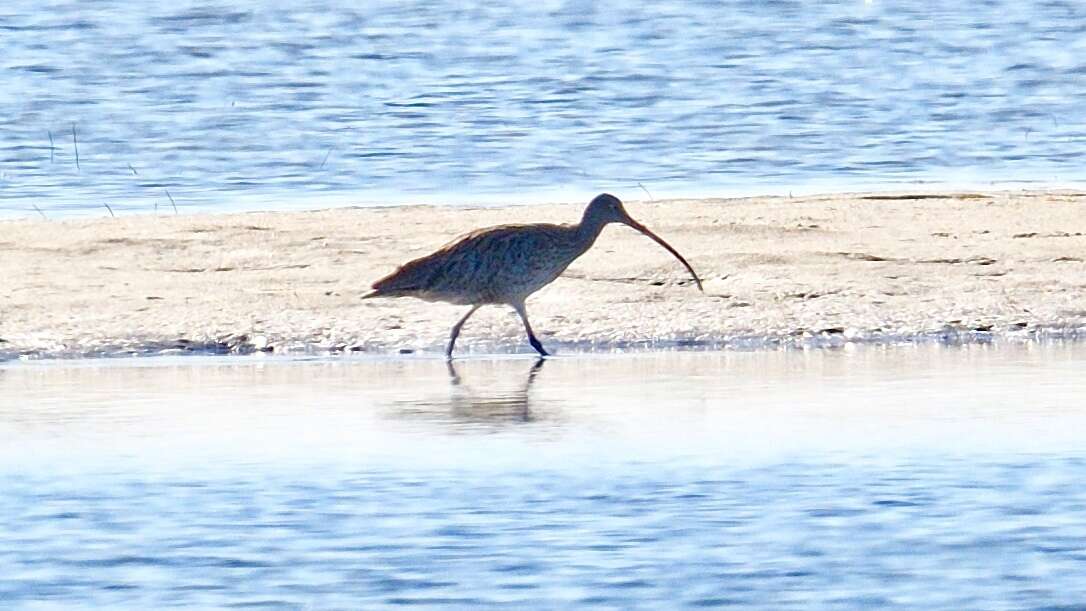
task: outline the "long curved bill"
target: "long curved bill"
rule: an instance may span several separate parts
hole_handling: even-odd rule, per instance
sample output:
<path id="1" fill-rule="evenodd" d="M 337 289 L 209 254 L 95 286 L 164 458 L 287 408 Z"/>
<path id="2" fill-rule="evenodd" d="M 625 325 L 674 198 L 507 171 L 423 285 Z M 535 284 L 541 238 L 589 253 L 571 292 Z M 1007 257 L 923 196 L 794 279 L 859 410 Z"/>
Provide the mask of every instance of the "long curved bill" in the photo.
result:
<path id="1" fill-rule="evenodd" d="M 691 274 L 699 290 L 704 293 L 702 282 L 690 264 L 672 247 L 668 243 L 644 226 L 630 218 L 627 217 L 624 223 L 642 233 L 656 242 L 667 250 L 681 262 Z"/>

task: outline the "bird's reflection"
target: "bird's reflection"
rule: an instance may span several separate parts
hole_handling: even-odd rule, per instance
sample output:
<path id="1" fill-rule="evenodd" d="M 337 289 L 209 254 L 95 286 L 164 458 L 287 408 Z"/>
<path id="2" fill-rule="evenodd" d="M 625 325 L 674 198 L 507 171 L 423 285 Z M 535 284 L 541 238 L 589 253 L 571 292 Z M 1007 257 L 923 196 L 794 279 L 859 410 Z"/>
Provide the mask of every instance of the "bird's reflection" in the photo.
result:
<path id="1" fill-rule="evenodd" d="M 535 377 L 542 368 L 545 362 L 545 358 L 538 358 L 529 370 L 525 383 L 522 390 L 526 393 L 534 381 Z M 462 381 L 454 363 L 452 360 L 445 360 L 446 364 L 452 386 L 460 386 Z"/>
<path id="2" fill-rule="evenodd" d="M 449 378 L 449 393 L 440 399 L 409 400 L 396 402 L 396 418 L 401 419 L 414 419 L 419 418 L 435 422 L 441 422 L 469 428 L 473 425 L 506 425 L 530 423 L 540 420 L 540 416 L 533 411 L 530 398 L 533 385 L 546 361 L 542 358 L 535 361 L 524 374 L 523 382 L 511 390 L 507 384 L 496 388 L 482 382 L 471 384 L 472 376 L 462 377 L 458 368 L 452 361 L 445 362 Z"/>
<path id="3" fill-rule="evenodd" d="M 455 364 L 451 360 L 446 362 L 452 389 L 451 405 L 453 413 L 470 420 L 478 420 L 516 422 L 531 422 L 535 420 L 530 407 L 530 390 L 538 374 L 542 370 L 545 360 L 540 358 L 530 367 L 522 384 L 515 390 L 496 391 L 484 388 L 473 387 L 463 383 Z"/>

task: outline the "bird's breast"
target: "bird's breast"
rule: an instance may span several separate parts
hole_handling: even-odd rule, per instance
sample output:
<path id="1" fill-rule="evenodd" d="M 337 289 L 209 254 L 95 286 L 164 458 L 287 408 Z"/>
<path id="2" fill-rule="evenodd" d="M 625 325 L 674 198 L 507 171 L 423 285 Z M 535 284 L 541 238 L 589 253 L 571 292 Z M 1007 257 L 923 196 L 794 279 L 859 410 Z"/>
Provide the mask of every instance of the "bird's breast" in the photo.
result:
<path id="1" fill-rule="evenodd" d="M 542 231 L 521 236 L 514 236 L 502 242 L 502 248 L 496 249 L 495 256 L 489 256 L 479 262 L 478 269 L 480 284 L 487 287 L 486 296 L 489 301 L 500 302 L 522 299 L 552 282 L 581 254 L 574 243 L 558 231 L 552 232 Z"/>

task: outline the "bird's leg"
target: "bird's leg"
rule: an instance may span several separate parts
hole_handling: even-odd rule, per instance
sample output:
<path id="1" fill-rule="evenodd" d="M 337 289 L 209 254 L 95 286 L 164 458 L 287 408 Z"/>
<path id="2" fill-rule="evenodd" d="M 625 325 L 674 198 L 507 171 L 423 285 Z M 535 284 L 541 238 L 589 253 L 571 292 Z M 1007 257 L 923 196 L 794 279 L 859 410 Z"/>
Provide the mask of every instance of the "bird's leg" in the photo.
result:
<path id="1" fill-rule="evenodd" d="M 530 324 L 527 314 L 525 304 L 522 302 L 509 304 L 515 309 L 522 320 L 531 346 L 539 353 L 541 357 L 546 356 L 550 355 L 535 336 Z"/>
<path id="2" fill-rule="evenodd" d="M 455 343 L 460 333 L 461 329 L 464 324 L 472 314 L 482 306 L 478 305 L 474 305 L 453 327 L 450 336 L 450 340 L 446 350 L 446 358 L 451 359 Z"/>

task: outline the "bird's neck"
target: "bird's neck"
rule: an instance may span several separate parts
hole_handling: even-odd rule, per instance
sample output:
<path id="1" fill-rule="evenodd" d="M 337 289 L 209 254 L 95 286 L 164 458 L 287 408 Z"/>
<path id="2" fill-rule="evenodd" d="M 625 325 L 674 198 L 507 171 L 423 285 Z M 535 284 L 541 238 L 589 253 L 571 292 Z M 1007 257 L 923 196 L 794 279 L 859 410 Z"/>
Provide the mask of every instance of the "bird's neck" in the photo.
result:
<path id="1" fill-rule="evenodd" d="M 587 210 L 577 228 L 577 242 L 583 252 L 592 246 L 607 223 L 603 222 L 599 219 L 600 218 L 590 215 Z"/>

